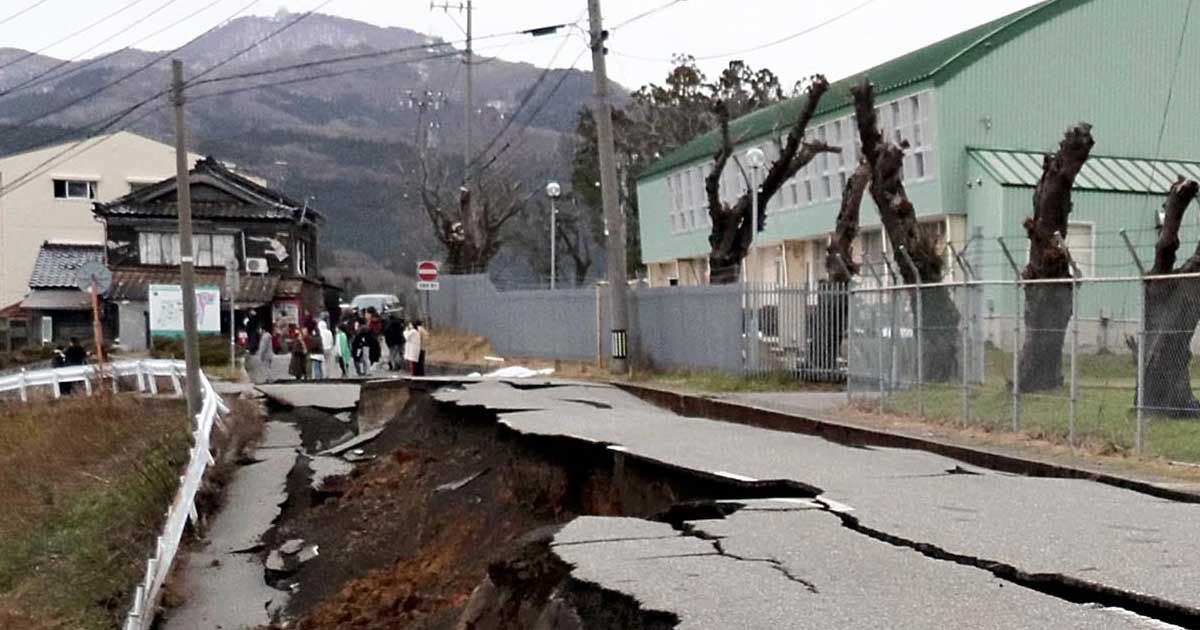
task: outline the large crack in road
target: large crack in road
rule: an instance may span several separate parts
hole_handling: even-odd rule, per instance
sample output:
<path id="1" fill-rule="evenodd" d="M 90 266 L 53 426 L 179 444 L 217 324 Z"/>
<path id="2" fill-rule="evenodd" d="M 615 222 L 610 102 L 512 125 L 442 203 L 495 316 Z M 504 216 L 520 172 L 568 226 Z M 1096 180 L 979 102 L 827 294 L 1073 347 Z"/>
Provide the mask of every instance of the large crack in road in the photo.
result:
<path id="1" fill-rule="evenodd" d="M 1100 493 L 1078 481 L 1037 480 L 972 469 L 944 457 L 883 447 L 854 448 L 817 438 L 679 416 L 650 406 L 615 388 L 550 381 L 459 383 L 443 378 L 434 384 L 375 383 L 364 388 L 360 409 L 387 409 L 388 418 L 369 420 L 376 436 L 340 454 L 358 459 L 353 471 L 335 470 L 315 490 L 311 462 L 341 428 L 329 413 L 288 412 L 304 437 L 306 451 L 289 477 L 287 503 L 262 552 L 299 538 L 322 552 L 271 582 L 293 593 L 282 620 L 297 629 L 374 627 L 510 629 L 821 628 L 1137 628 L 1200 627 L 1197 601 L 1162 577 L 1142 577 L 1164 566 L 1159 545 L 1183 550 L 1174 578 L 1197 569 L 1180 544 L 1185 526 L 1163 522 L 1166 517 L 1196 518 L 1195 509 L 1109 487 Z M 1056 511 L 1078 509 L 1090 499 L 1101 503 L 1063 528 Z M 1120 545 L 1090 549 L 1097 557 L 1081 563 L 1092 531 L 1094 541 L 1119 540 Z M 1106 554 L 1129 565 L 1119 573 Z M 1028 535 L 1038 525 L 1046 526 L 1041 539 Z M 1129 521 L 1130 510 L 1141 510 L 1141 523 Z M 1004 537 L 990 518 L 1011 529 Z M 1055 518 L 1029 516 L 1040 509 Z M 1140 565 L 1130 545 L 1144 554 Z"/>

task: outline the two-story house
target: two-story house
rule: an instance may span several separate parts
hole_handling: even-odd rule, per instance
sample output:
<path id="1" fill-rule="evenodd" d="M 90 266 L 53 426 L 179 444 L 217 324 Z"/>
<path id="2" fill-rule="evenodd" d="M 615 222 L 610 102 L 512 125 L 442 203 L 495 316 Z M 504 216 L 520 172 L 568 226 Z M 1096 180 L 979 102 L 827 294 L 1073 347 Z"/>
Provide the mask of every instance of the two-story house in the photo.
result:
<path id="1" fill-rule="evenodd" d="M 240 271 L 240 290 L 232 297 L 239 320 L 252 313 L 258 322 L 299 323 L 318 314 L 322 307 L 322 284 L 318 279 L 317 263 L 319 230 L 324 216 L 307 202 L 301 203 L 233 171 L 212 157 L 198 161 L 190 174 L 196 284 L 222 287 L 223 312 L 227 311 L 230 297 L 224 289 L 226 266 L 233 260 Z M 148 293 L 151 285 L 176 285 L 180 284 L 177 191 L 177 180 L 173 177 L 138 189 L 112 202 L 94 204 L 94 216 L 103 223 L 106 260 L 113 273 L 113 282 L 105 300 L 117 308 L 119 336 L 124 349 L 144 349 L 149 341 Z"/>
<path id="2" fill-rule="evenodd" d="M 885 136 L 910 143 L 904 166 L 905 184 L 922 224 L 942 242 L 968 249 L 969 260 L 983 280 L 1015 279 L 996 238 L 1003 237 L 1020 265 L 1024 263 L 1028 245 L 1022 223 L 1032 212 L 1032 193 L 1040 175 L 1043 155 L 1056 149 L 1065 129 L 1079 121 L 1092 123 L 1097 144 L 1077 181 L 1066 242 L 1085 276 L 1131 276 L 1138 270 L 1118 231 L 1124 227 L 1144 261 L 1152 260 L 1157 211 L 1171 182 L 1178 176 L 1200 178 L 1200 151 L 1195 144 L 1200 87 L 1200 20 L 1187 19 L 1190 0 L 1158 0 L 1152 5 L 1124 0 L 1047 0 L 833 83 L 808 128 L 808 138 L 842 147 L 842 154 L 821 154 L 770 200 L 765 228 L 755 239 L 757 266 L 743 272 L 753 282 L 802 286 L 824 279 L 826 245 L 833 230 L 845 181 L 858 161 L 858 143 L 849 88 L 868 76 L 875 86 L 878 118 Z M 717 134 L 710 131 L 667 155 L 639 174 L 638 193 L 642 258 L 653 286 L 706 284 L 709 223 L 703 184 L 718 147 Z M 757 145 L 770 157 L 794 121 L 803 99 L 791 99 L 731 121 L 739 155 Z M 876 262 L 891 251 L 870 196 L 862 203 L 861 234 L 854 247 L 855 259 Z M 1134 296 L 1094 293 L 1083 299 L 1080 310 L 1086 318 L 1133 316 Z M 989 313 L 1012 317 L 1013 291 L 988 288 L 984 307 Z M 739 169 L 731 163 L 722 174 L 722 194 L 730 201 L 747 189 Z M 1194 243 L 1200 232 L 1194 220 L 1186 220 L 1184 243 Z M 948 264 L 952 280 L 962 277 L 958 265 Z M 862 282 L 871 283 L 873 276 L 864 269 Z M 805 73 L 820 70 L 819 65 L 800 69 Z"/>

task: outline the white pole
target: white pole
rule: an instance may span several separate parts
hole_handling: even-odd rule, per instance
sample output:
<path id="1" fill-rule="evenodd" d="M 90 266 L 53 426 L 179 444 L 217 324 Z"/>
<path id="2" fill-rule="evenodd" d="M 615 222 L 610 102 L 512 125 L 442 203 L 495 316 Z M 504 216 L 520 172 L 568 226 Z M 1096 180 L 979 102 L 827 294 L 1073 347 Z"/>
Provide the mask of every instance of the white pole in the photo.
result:
<path id="1" fill-rule="evenodd" d="M 554 291 L 556 280 L 556 201 L 554 196 L 550 196 L 550 203 L 550 289 Z"/>
<path id="2" fill-rule="evenodd" d="M 747 254 L 747 269 L 745 277 L 752 294 L 754 281 L 753 275 L 756 270 L 755 240 L 758 232 L 758 164 L 751 164 L 751 188 L 750 192 L 752 209 L 751 224 L 751 235 L 749 247 Z M 748 337 L 749 348 L 748 353 L 748 362 L 753 370 L 758 371 L 758 302 L 751 297 L 749 304 L 751 309 L 750 318 L 750 333 Z"/>

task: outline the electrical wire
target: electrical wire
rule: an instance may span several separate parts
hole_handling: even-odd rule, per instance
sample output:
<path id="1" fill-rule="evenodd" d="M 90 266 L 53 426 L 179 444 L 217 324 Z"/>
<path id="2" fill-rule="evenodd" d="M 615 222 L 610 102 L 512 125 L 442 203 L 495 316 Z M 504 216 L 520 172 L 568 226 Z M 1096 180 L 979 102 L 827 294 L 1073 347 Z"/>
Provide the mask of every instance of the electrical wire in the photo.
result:
<path id="1" fill-rule="evenodd" d="M 565 69 L 557 82 L 522 126 L 522 131 L 528 128 L 546 107 L 552 98 L 562 86 L 568 77 L 575 71 L 575 67 L 589 49 L 585 48 L 577 56 L 569 68 Z M 512 140 L 503 146 L 489 161 L 477 170 L 477 175 L 482 174 L 506 152 L 514 146 Z M 520 147 L 525 143 L 523 134 L 516 142 L 516 146 Z"/>
<path id="2" fill-rule="evenodd" d="M 290 29 L 316 12 L 332 3 L 335 0 L 324 0 L 314 8 L 304 13 L 263 37 L 253 42 L 249 45 L 237 52 L 194 76 L 187 84 L 190 84 L 200 78 L 222 67 L 286 31 Z"/>
<path id="3" fill-rule="evenodd" d="M 37 0 L 36 2 L 4 18 L 0 18 L 0 25 L 5 24 L 29 12 L 47 2 L 49 0 Z"/>
<path id="4" fill-rule="evenodd" d="M 712 60 L 747 54 L 785 43 L 834 23 L 876 2 L 876 0 L 865 0 L 865 1 L 837 15 L 797 32 L 775 40 L 744 49 L 717 54 L 713 54 L 694 57 L 698 61 Z"/>
<path id="5" fill-rule="evenodd" d="M 80 29 L 73 32 L 37 50 L 28 52 L 0 65 L 0 70 L 4 69 L 40 54 L 83 33 L 92 29 L 126 11 L 144 0 L 133 0 L 114 11 Z"/>
<path id="6" fill-rule="evenodd" d="M 565 48 L 570 39 L 569 35 L 564 37 L 555 51 L 551 59 L 530 88 L 526 92 L 524 96 L 512 114 L 501 128 L 467 166 L 468 170 L 474 168 L 488 153 L 511 127 L 522 111 L 535 96 L 538 89 L 548 76 L 554 63 Z"/>
<path id="7" fill-rule="evenodd" d="M 11 127 L 0 130 L 0 138 L 4 138 L 14 131 L 31 125 L 91 99 L 97 95 L 127 80 L 184 49 L 210 34 L 222 26 L 226 22 L 256 4 L 259 0 L 252 1 L 240 9 L 229 18 L 220 22 L 186 43 L 172 50 L 167 51 L 155 57 L 146 63 L 115 79 L 73 100 L 67 102 L 54 109 L 44 112 L 15 124 Z M 156 98 L 165 94 L 168 90 L 162 90 L 150 98 Z M 70 130 L 65 135 L 72 135 L 75 130 Z"/>
<path id="8" fill-rule="evenodd" d="M 0 98 L 5 96 L 32 84 L 63 67 L 76 61 L 96 49 L 122 35 L 130 29 L 134 28 L 179 1 L 180 0 L 168 0 L 164 4 L 137 19 L 133 23 L 126 26 L 121 30 L 98 42 L 68 60 L 63 60 L 46 70 L 31 77 L 24 82 L 0 92 Z M 113 52 L 97 57 L 98 60 L 106 59 L 120 51 Z"/>
<path id="9" fill-rule="evenodd" d="M 630 24 L 650 16 L 665 10 L 687 0 L 670 0 L 669 2 L 654 8 L 648 10 L 629 18 L 618 23 L 608 30 L 614 31 L 624 27 Z"/>

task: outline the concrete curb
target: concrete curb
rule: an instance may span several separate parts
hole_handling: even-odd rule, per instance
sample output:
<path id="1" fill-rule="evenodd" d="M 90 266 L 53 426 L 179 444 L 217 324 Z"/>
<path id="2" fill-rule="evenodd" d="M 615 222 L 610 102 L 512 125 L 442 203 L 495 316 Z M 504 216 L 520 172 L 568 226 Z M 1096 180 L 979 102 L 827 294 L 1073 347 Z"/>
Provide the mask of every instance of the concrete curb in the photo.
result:
<path id="1" fill-rule="evenodd" d="M 1005 454 L 977 447 L 969 447 L 937 440 L 864 427 L 759 407 L 749 404 L 711 398 L 703 395 L 689 394 L 626 382 L 610 381 L 610 384 L 647 402 L 682 415 L 728 422 L 772 430 L 815 435 L 836 443 L 854 446 L 874 446 L 919 450 L 941 455 L 983 468 L 1027 476 L 1088 480 L 1174 501 L 1200 504 L 1200 492 L 1173 488 L 1134 478 Z"/>

